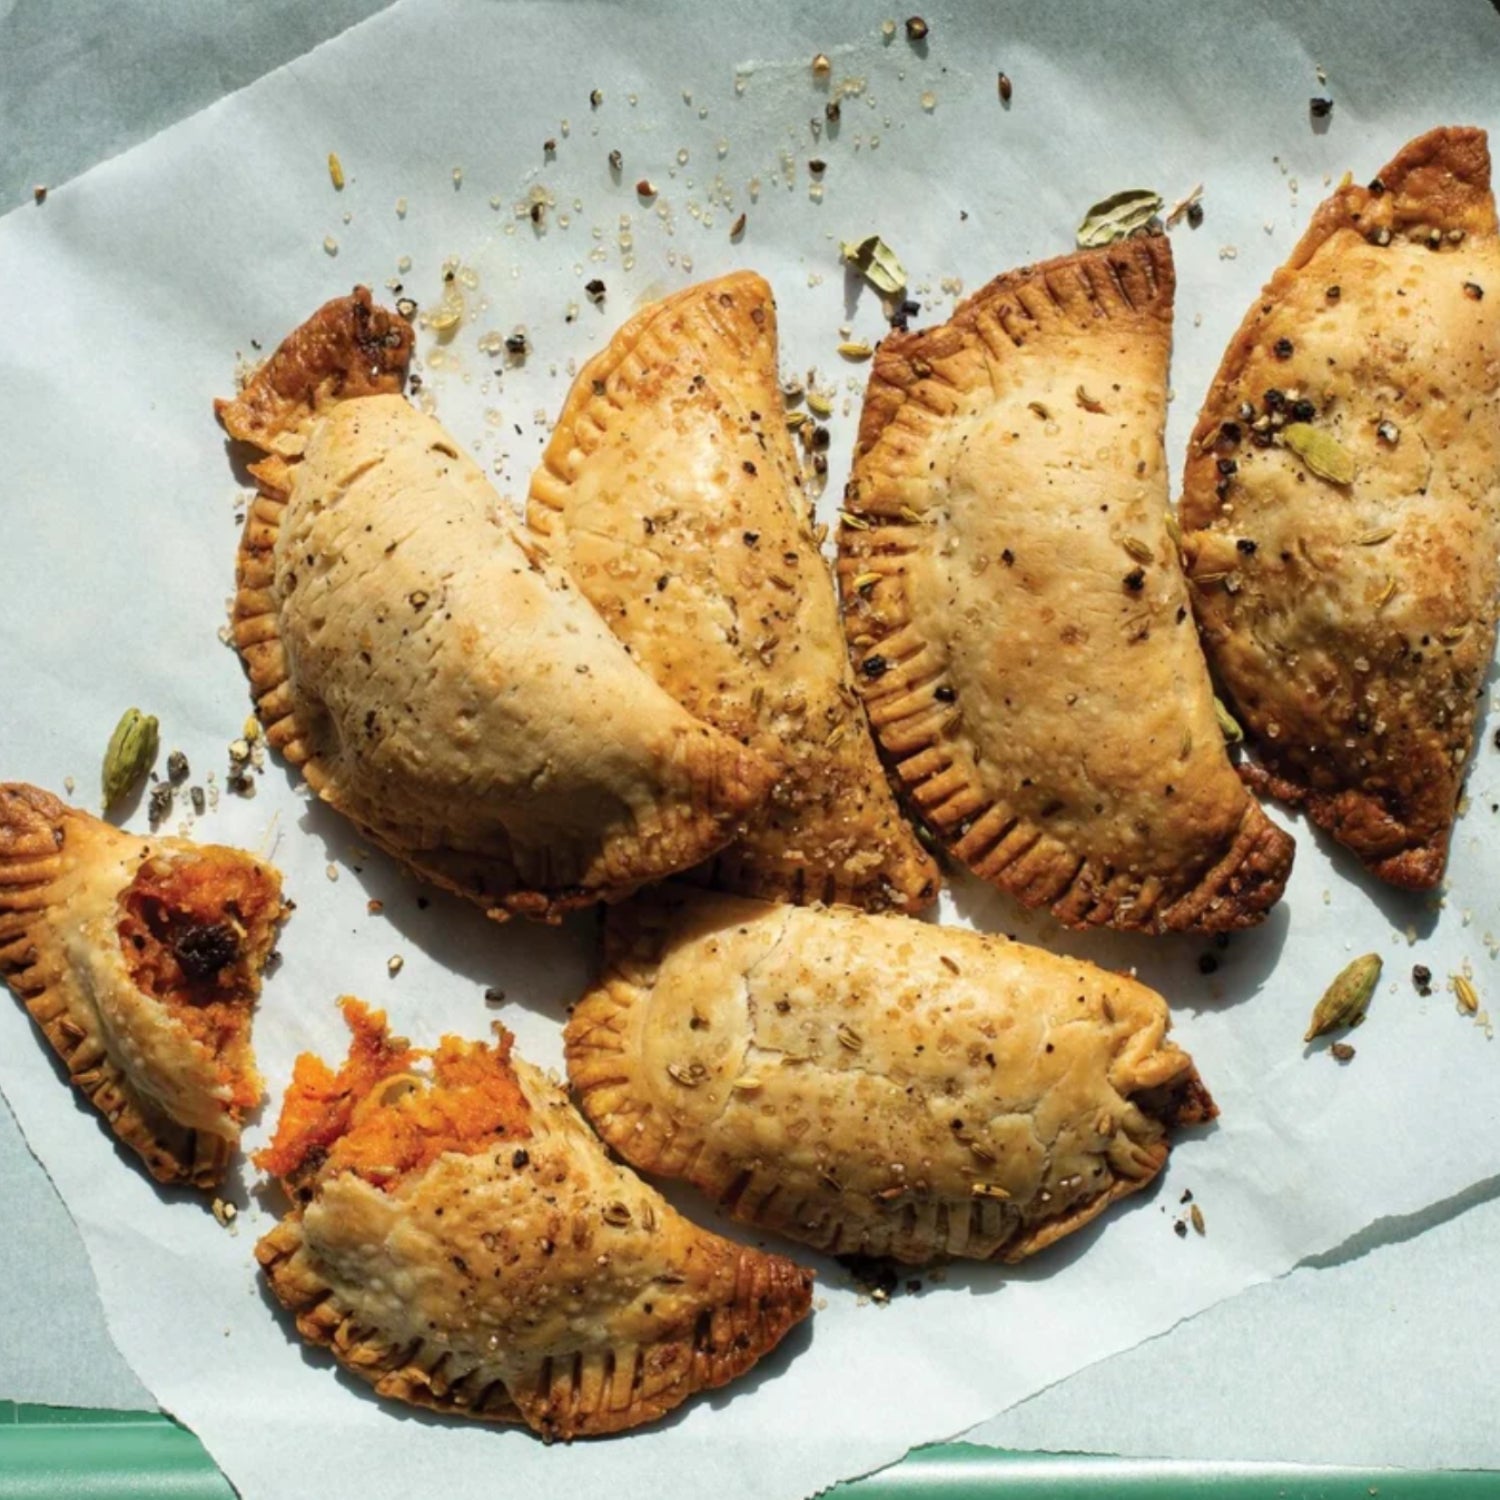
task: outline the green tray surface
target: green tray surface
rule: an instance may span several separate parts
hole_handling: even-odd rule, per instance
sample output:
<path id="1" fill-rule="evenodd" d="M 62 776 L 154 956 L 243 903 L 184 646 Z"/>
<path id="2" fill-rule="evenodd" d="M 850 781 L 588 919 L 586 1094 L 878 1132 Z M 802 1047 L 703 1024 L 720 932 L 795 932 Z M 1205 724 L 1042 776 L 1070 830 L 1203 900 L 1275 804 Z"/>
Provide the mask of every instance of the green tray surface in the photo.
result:
<path id="1" fill-rule="evenodd" d="M 1124 1459 L 1100 1455 L 1034 1454 L 949 1443 L 916 1450 L 901 1463 L 868 1479 L 836 1486 L 830 1494 L 844 1500 L 974 1500 L 1002 1495 L 1031 1500 L 1042 1495 L 1074 1500 L 1106 1494 L 1138 1500 L 1362 1500 L 1471 1500 L 1500 1495 L 1500 1471 L 1414 1471 L 1260 1463 Z M 194 1434 L 159 1413 L 76 1410 L 0 1401 L 0 1500 L 147 1500 L 234 1500 L 234 1493 Z"/>

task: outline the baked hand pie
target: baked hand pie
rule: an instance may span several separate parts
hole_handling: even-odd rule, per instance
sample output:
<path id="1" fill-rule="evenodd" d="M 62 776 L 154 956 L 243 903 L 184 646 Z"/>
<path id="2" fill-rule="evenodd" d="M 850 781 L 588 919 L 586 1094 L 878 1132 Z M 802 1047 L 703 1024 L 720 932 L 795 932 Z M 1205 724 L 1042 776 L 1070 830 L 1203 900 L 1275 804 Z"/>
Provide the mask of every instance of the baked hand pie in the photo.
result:
<path id="1" fill-rule="evenodd" d="M 347 999 L 343 1008 L 355 1036 L 349 1058 L 336 1075 L 311 1055 L 299 1058 L 273 1144 L 255 1160 L 282 1180 L 296 1207 L 255 1252 L 278 1299 L 295 1314 L 298 1330 L 386 1396 L 445 1413 L 499 1422 L 523 1422 L 548 1439 L 602 1435 L 657 1419 L 699 1390 L 721 1386 L 750 1368 L 809 1312 L 812 1275 L 783 1258 L 724 1240 L 690 1223 L 626 1168 L 612 1161 L 556 1085 L 513 1054 L 503 1031 L 493 1047 L 448 1036 L 429 1054 L 387 1034 L 384 1016 Z"/>
<path id="2" fill-rule="evenodd" d="M 1317 211 L 1299 244 L 1258 297 L 1229 347 L 1203 406 L 1189 449 L 1180 511 L 1184 555 L 1204 644 L 1254 756 L 1251 784 L 1304 808 L 1378 877 L 1398 886 L 1424 890 L 1440 882 L 1474 736 L 1475 714 L 1495 642 L 1500 548 L 1500 252 L 1486 136 L 1478 129 L 1437 129 L 1406 145 L 1367 187 L 1345 182 Z"/>
<path id="3" fill-rule="evenodd" d="M 850 910 L 775 907 L 734 897 L 665 888 L 610 912 L 604 976 L 575 1009 L 565 1031 L 569 1076 L 584 1112 L 612 1147 L 640 1170 L 688 1179 L 737 1218 L 835 1253 L 884 1256 L 918 1264 L 944 1255 L 1017 1262 L 1086 1224 L 1119 1198 L 1149 1184 L 1167 1160 L 1170 1128 L 1213 1118 L 1216 1111 L 1187 1054 L 1166 1040 L 1168 1008 L 1157 994 L 1129 978 L 994 936 Z"/>
<path id="4" fill-rule="evenodd" d="M 770 286 L 754 272 L 742 271 L 679 292 L 639 313 L 580 371 L 531 485 L 528 524 L 648 672 L 689 711 L 750 746 L 778 771 L 772 794 L 744 837 L 719 854 L 708 877 L 715 885 L 769 899 L 843 902 L 916 911 L 936 898 L 939 874 L 901 815 L 875 751 L 851 677 L 832 578 L 812 532 L 779 388 L 776 314 Z"/>
<path id="5" fill-rule="evenodd" d="M 419 873 L 503 916 L 516 912 L 549 918 L 697 863 L 731 840 L 770 787 L 771 769 L 752 752 L 690 715 L 636 666 L 577 588 L 536 553 L 476 465 L 438 423 L 397 395 L 410 350 L 411 328 L 357 292 L 327 305 L 287 339 L 235 400 L 218 406 L 227 430 L 268 454 L 254 471 L 261 487 L 241 543 L 233 627 L 271 744 L 301 769 L 313 791 Z"/>
<path id="6" fill-rule="evenodd" d="M 142 838 L 121 831 L 32 786 L 0 784 L 0 974 L 20 998 L 77 1085 L 158 1181 L 210 1188 L 222 1178 L 239 1140 L 242 1120 L 263 1095 L 250 1044 L 251 1014 L 278 925 L 287 911 L 277 870 L 239 850 L 165 837 Z"/>
<path id="7" fill-rule="evenodd" d="M 838 550 L 847 635 L 873 728 L 922 815 L 958 860 L 1028 906 L 1049 908 L 1062 923 L 1154 931 L 1235 929 L 1256 923 L 1280 896 L 1292 861 L 1293 841 L 1269 821 L 1230 767 L 1169 526 L 1163 436 L 1174 279 L 1166 238 L 1135 239 L 1002 275 L 964 303 L 944 326 L 890 337 L 878 349 L 866 395 Z"/>

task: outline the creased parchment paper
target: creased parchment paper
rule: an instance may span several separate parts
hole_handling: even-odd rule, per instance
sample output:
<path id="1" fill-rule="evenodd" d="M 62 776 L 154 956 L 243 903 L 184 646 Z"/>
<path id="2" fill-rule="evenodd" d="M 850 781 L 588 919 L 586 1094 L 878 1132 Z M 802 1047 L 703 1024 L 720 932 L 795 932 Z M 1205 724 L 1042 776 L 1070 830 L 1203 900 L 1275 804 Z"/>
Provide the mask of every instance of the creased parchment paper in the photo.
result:
<path id="1" fill-rule="evenodd" d="M 202 777 L 223 772 L 249 703 L 237 660 L 216 641 L 232 576 L 237 488 L 208 404 L 230 388 L 236 352 L 253 359 L 319 302 L 360 279 L 436 306 L 447 256 L 466 295 L 465 323 L 441 351 L 424 335 L 422 373 L 443 417 L 518 498 L 572 370 L 642 299 L 739 264 L 768 273 L 781 301 L 785 370 L 835 390 L 829 509 L 846 471 L 863 370 L 837 358 L 842 326 L 871 341 L 883 331 L 877 303 L 838 267 L 837 241 L 878 231 L 905 260 L 924 323 L 1003 268 L 1065 250 L 1086 205 L 1126 185 L 1154 185 L 1169 201 L 1204 182 L 1204 225 L 1173 232 L 1180 275 L 1171 466 L 1226 337 L 1325 189 L 1327 174 L 1373 172 L 1408 136 L 1443 120 L 1496 125 L 1488 65 L 1500 23 L 1489 6 L 1264 8 L 1063 6 L 930 12 L 926 46 L 881 37 L 881 12 L 838 6 L 800 12 L 464 3 L 404 3 L 0 224 L 0 283 L 10 291 L 0 364 L 6 435 L 0 633 L 6 669 L 0 774 L 93 797 L 102 746 L 121 708 L 148 708 Z M 192 1426 L 245 1496 L 521 1493 L 803 1495 L 954 1432 L 1391 1214 L 1407 1213 L 1500 1171 L 1497 1056 L 1485 1026 L 1459 1014 L 1444 981 L 1468 963 L 1482 998 L 1495 992 L 1496 755 L 1486 739 L 1476 757 L 1449 888 L 1440 903 L 1377 890 L 1303 826 L 1288 900 L 1263 929 L 1229 944 L 1071 937 L 966 880 L 945 895 L 943 916 L 1132 966 L 1166 994 L 1224 1117 L 1180 1145 L 1160 1186 L 1019 1272 L 963 1267 L 877 1308 L 827 1264 L 813 1321 L 750 1378 L 636 1437 L 547 1449 L 523 1432 L 476 1429 L 383 1406 L 300 1345 L 256 1282 L 250 1248 L 276 1208 L 243 1168 L 229 1231 L 194 1198 L 155 1190 L 66 1091 L 18 1006 L 0 1006 L 0 1085 L 83 1233 L 116 1343 L 164 1407 Z M 298 903 L 257 1020 L 256 1047 L 273 1095 L 249 1140 L 265 1138 L 296 1051 L 343 1052 L 335 996 L 360 993 L 418 1042 L 486 1029 L 490 986 L 529 1057 L 558 1062 L 558 1022 L 587 977 L 593 923 L 503 929 L 406 879 L 271 765 L 249 801 L 226 795 L 195 832 L 269 853 Z M 1313 1000 L 1348 957 L 1375 948 L 1388 968 L 1348 1067 L 1299 1044 Z M 533 351 L 520 367 L 480 350 L 521 326 Z M 1329 130 L 1314 132 L 1306 103 L 1314 92 L 1337 99 Z M 1190 1188 L 1208 1233 L 1173 1233 Z M 1436 975 L 1433 997 L 1419 1000 L 1408 976 L 1417 961 Z M 831 89 L 843 93 L 839 129 L 816 132 Z M 328 180 L 331 149 L 348 175 L 342 194 Z M 821 200 L 812 193 L 811 157 L 826 160 Z M 1009 109 L 996 97 L 999 68 L 1015 83 Z M 832 59 L 826 86 L 809 67 L 819 50 Z"/>

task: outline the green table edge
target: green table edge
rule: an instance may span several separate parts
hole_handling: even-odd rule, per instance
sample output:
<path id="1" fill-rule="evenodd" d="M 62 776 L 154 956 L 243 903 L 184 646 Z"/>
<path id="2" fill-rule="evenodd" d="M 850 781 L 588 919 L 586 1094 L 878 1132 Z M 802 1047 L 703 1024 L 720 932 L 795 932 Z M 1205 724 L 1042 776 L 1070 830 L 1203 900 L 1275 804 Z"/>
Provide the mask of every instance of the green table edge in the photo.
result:
<path id="1" fill-rule="evenodd" d="M 1032 1454 L 957 1443 L 918 1448 L 896 1466 L 863 1480 L 836 1485 L 827 1495 L 857 1500 L 975 1500 L 1000 1494 L 1073 1500 L 1105 1494 L 1137 1500 L 1191 1500 L 1211 1494 L 1218 1500 L 1471 1500 L 1500 1495 L 1500 1470 L 1428 1471 L 1192 1460 L 1126 1459 L 1094 1454 Z M 152 1496 L 181 1500 L 232 1500 L 235 1494 L 195 1435 L 160 1413 L 79 1410 L 0 1401 L 0 1500 L 25 1500 L 63 1495 L 82 1500 Z"/>

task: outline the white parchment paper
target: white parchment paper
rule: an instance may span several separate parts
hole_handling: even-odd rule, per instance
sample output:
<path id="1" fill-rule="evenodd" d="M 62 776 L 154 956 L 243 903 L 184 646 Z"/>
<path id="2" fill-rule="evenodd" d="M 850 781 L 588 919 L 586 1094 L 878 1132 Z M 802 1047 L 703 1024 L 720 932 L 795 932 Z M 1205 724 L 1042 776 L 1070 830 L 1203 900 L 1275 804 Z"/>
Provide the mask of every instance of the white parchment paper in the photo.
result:
<path id="1" fill-rule="evenodd" d="M 1323 191 L 1326 173 L 1372 173 L 1408 136 L 1443 120 L 1496 124 L 1489 74 L 1500 22 L 1482 0 L 1407 11 L 1373 5 L 1261 8 L 1062 5 L 930 12 L 926 46 L 881 37 L 881 13 L 844 5 L 806 12 L 429 2 L 402 4 L 0 224 L 0 283 L 10 294 L 0 356 L 5 461 L 0 640 L 7 666 L 0 773 L 91 797 L 104 739 L 128 703 L 159 714 L 165 741 L 220 777 L 249 703 L 237 660 L 215 640 L 232 575 L 236 488 L 208 402 L 229 389 L 232 366 L 358 278 L 435 304 L 445 257 L 465 267 L 466 323 L 437 358 L 424 340 L 423 375 L 446 421 L 518 497 L 572 369 L 643 299 L 738 264 L 761 268 L 779 292 L 786 370 L 836 389 L 830 506 L 845 472 L 863 374 L 833 353 L 843 326 L 872 341 L 883 331 L 877 305 L 838 268 L 837 240 L 878 230 L 904 257 L 925 322 L 1000 269 L 1065 250 L 1084 207 L 1123 185 L 1155 185 L 1170 199 L 1204 182 L 1205 224 L 1174 233 L 1180 281 L 1171 440 L 1174 459 L 1225 340 Z M 1299 862 L 1285 904 L 1262 929 L 1229 945 L 1072 937 L 967 881 L 945 896 L 943 915 L 1138 969 L 1167 995 L 1224 1116 L 1182 1143 L 1160 1187 L 1021 1271 L 961 1268 L 884 1308 L 863 1304 L 838 1267 L 823 1266 L 822 1308 L 757 1374 L 647 1433 L 565 1449 L 385 1407 L 301 1346 L 256 1283 L 249 1250 L 275 1209 L 238 1188 L 239 1224 L 226 1232 L 193 1197 L 153 1189 L 65 1089 L 18 1006 L 0 1007 L 0 1085 L 84 1235 L 115 1341 L 158 1400 L 196 1430 L 245 1496 L 408 1493 L 438 1475 L 452 1496 L 547 1485 L 624 1497 L 706 1491 L 791 1497 L 894 1460 L 911 1444 L 946 1436 L 1391 1214 L 1408 1213 L 1500 1171 L 1495 1048 L 1441 986 L 1467 962 L 1482 995 L 1494 991 L 1496 754 L 1478 751 L 1445 899 L 1427 902 L 1376 889 L 1298 822 Z M 270 853 L 299 904 L 257 1021 L 257 1050 L 274 1094 L 250 1143 L 266 1134 L 297 1050 L 343 1051 L 333 997 L 361 993 L 419 1042 L 486 1027 L 485 986 L 506 990 L 504 1017 L 533 1059 L 558 1061 L 558 1021 L 586 979 L 592 925 L 502 928 L 412 884 L 272 766 L 249 801 L 227 797 L 195 832 Z M 1349 955 L 1384 951 L 1388 972 L 1348 1068 L 1299 1046 L 1312 1000 Z M 519 369 L 479 347 L 521 325 L 534 351 Z M 1207 1236 L 1173 1234 L 1185 1188 L 1203 1209 Z M 1432 999 L 1418 1000 L 1406 975 L 1419 960 L 1439 979 Z M 1308 123 L 1310 93 L 1337 99 L 1326 134 Z M 833 88 L 843 93 L 839 130 L 812 131 Z M 335 194 L 324 160 L 338 150 L 349 182 Z M 811 194 L 810 157 L 826 160 L 821 201 Z M 826 87 L 808 67 L 818 50 L 833 59 Z M 1000 67 L 1016 87 L 1009 110 L 995 94 Z M 582 293 L 595 276 L 608 286 L 602 308 Z M 548 205 L 538 227 L 525 212 L 535 191 Z"/>

